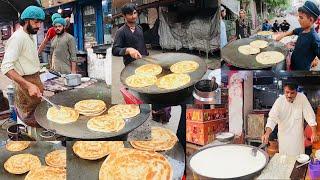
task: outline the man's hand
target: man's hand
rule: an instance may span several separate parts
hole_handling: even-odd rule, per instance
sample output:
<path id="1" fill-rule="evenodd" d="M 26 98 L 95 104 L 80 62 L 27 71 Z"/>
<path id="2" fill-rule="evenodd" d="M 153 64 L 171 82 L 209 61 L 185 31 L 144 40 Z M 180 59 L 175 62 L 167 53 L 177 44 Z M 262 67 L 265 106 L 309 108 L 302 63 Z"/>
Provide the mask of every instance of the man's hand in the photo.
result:
<path id="1" fill-rule="evenodd" d="M 261 139 L 262 143 L 267 144 L 269 143 L 269 138 L 270 134 L 266 133 L 261 137 Z"/>
<path id="2" fill-rule="evenodd" d="M 311 68 L 316 67 L 318 64 L 319 59 L 317 57 L 312 61 L 311 66 Z"/>
<path id="3" fill-rule="evenodd" d="M 317 133 L 313 133 L 311 137 L 311 143 L 317 142 L 320 141 L 320 137 Z"/>
<path id="4" fill-rule="evenodd" d="M 35 85 L 31 83 L 28 83 L 27 88 L 28 92 L 30 96 L 36 96 L 40 98 L 42 94 L 39 88 Z"/>
<path id="5" fill-rule="evenodd" d="M 142 56 L 139 52 L 139 51 L 133 48 L 126 48 L 126 54 L 129 54 L 132 58 L 137 59 L 141 59 L 142 57 Z"/>
<path id="6" fill-rule="evenodd" d="M 274 34 L 274 39 L 277 41 L 279 41 L 284 37 L 282 33 L 279 34 L 275 35 Z"/>

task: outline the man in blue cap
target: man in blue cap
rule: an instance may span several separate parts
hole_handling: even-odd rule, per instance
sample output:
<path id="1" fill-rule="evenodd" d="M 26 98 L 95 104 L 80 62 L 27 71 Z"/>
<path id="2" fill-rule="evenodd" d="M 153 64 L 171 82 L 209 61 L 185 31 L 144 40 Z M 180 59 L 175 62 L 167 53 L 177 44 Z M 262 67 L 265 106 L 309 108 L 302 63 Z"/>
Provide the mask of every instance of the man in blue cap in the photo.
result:
<path id="1" fill-rule="evenodd" d="M 45 18 L 45 14 L 43 10 L 39 7 L 35 6 L 28 6 L 22 13 L 20 17 L 19 22 L 22 27 L 13 33 L 9 39 L 6 45 L 5 51 L 4 58 L 1 65 L 1 72 L 15 82 L 16 87 L 16 91 L 15 102 L 18 114 L 18 117 L 28 125 L 33 126 L 38 125 L 34 119 L 33 113 L 35 109 L 41 100 L 41 95 L 43 91 L 43 86 L 41 82 L 39 74 L 40 68 L 40 63 L 37 51 L 36 41 L 33 37 L 38 31 L 42 22 Z"/>
<path id="2" fill-rule="evenodd" d="M 43 50 L 49 41 L 51 41 L 56 35 L 56 33 L 54 27 L 50 27 L 47 32 L 45 38 L 41 44 L 38 49 L 38 53 L 40 54 Z M 52 23 L 56 18 L 60 18 L 62 17 L 61 14 L 57 13 L 54 13 L 51 17 Z"/>
<path id="3" fill-rule="evenodd" d="M 311 67 L 315 66 L 318 62 L 314 61 L 315 57 L 320 57 L 320 39 L 315 30 L 313 25 L 317 19 L 320 14 L 320 11 L 316 4 L 310 1 L 306 1 L 304 5 L 298 9 L 299 16 L 298 20 L 301 27 L 288 32 L 282 34 L 277 37 L 276 36 L 276 40 L 280 40 L 284 37 L 292 35 L 299 35 L 293 52 L 291 58 L 291 70 L 305 70 L 309 71 Z"/>
<path id="4" fill-rule="evenodd" d="M 62 18 L 56 18 L 53 22 L 54 30 L 55 28 L 56 35 L 53 39 L 51 45 L 51 54 L 50 52 L 51 60 L 51 66 L 50 68 L 62 74 L 65 74 L 76 73 L 76 59 L 77 61 L 76 52 L 76 45 L 75 40 L 73 36 L 66 32 L 65 33 L 66 20 Z"/>

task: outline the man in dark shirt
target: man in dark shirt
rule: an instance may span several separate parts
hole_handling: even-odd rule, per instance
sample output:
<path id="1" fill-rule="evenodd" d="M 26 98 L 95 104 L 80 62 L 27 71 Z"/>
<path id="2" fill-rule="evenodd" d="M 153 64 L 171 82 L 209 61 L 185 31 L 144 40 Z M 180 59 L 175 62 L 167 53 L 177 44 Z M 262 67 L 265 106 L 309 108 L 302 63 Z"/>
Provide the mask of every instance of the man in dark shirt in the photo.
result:
<path id="1" fill-rule="evenodd" d="M 280 40 L 284 37 L 292 35 L 298 35 L 298 38 L 295 47 L 291 57 L 291 66 L 290 66 L 292 70 L 305 70 L 309 71 L 311 67 L 318 65 L 317 64 L 317 60 L 314 61 L 315 57 L 320 57 L 320 39 L 315 30 L 313 26 L 314 23 L 317 19 L 320 14 L 320 10 L 314 3 L 310 1 L 306 1 L 304 5 L 298 9 L 299 16 L 298 20 L 301 28 L 297 28 L 292 31 L 287 32 L 280 35 L 275 40 Z"/>
<path id="2" fill-rule="evenodd" d="M 273 22 L 273 27 L 272 28 L 273 32 L 279 32 L 279 30 L 280 28 L 277 20 L 275 20 L 274 24 Z"/>
<path id="3" fill-rule="evenodd" d="M 280 24 L 280 27 L 283 32 L 287 32 L 290 28 L 290 24 L 285 20 Z"/>
<path id="4" fill-rule="evenodd" d="M 112 54 L 115 56 L 123 56 L 123 59 L 124 65 L 127 65 L 133 61 L 142 58 L 142 55 L 148 55 L 148 54 L 144 40 L 143 32 L 142 28 L 138 25 L 136 23 L 137 17 L 138 19 L 138 15 L 135 4 L 129 3 L 123 6 L 121 10 L 123 16 L 125 20 L 125 24 L 117 30 L 115 37 L 113 46 L 112 50 Z"/>

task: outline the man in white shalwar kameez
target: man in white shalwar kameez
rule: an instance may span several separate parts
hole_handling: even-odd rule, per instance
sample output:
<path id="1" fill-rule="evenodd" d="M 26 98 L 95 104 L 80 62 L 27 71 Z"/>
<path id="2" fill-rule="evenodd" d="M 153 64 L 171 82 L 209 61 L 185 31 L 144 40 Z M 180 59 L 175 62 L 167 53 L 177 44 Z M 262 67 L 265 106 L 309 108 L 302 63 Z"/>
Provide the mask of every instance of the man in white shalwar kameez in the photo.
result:
<path id="1" fill-rule="evenodd" d="M 262 142 L 267 144 L 269 140 L 269 137 L 276 125 L 278 124 L 278 133 L 279 149 L 279 153 L 294 156 L 305 153 L 304 140 L 304 118 L 312 130 L 312 134 L 311 141 L 315 142 L 319 140 L 319 135 L 317 135 L 316 128 L 317 124 L 315 118 L 315 114 L 306 96 L 302 93 L 297 92 L 297 85 L 288 84 L 284 86 L 284 94 L 277 99 L 273 105 L 268 117 L 266 127 L 266 131 L 262 138 Z"/>

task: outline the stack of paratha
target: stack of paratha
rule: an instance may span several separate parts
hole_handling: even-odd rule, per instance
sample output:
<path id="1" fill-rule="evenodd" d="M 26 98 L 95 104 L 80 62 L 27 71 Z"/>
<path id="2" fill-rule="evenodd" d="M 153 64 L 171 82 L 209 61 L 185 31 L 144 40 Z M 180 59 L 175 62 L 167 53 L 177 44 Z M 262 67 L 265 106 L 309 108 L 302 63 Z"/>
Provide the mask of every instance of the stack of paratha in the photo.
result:
<path id="1" fill-rule="evenodd" d="M 66 169 L 62 168 L 58 168 L 47 166 L 41 166 L 41 167 L 34 169 L 33 169 L 29 172 L 25 178 L 25 180 L 65 180 L 68 178 L 66 178 L 67 176 Z"/>
<path id="2" fill-rule="evenodd" d="M 19 155 L 14 155 L 9 158 L 4 164 L 4 167 L 7 172 L 14 174 L 23 174 L 33 169 L 36 169 L 41 167 L 41 163 L 39 158 L 37 156 L 30 154 L 17 154 Z"/>
<path id="3" fill-rule="evenodd" d="M 139 105 L 129 104 L 118 104 L 113 106 L 108 110 L 108 114 L 114 116 L 120 117 L 124 119 L 129 118 L 130 118 L 134 117 L 140 113 L 140 110 Z"/>
<path id="4" fill-rule="evenodd" d="M 71 123 L 77 121 L 77 120 L 79 117 L 79 113 L 75 110 L 72 108 L 68 107 L 60 106 L 60 110 L 54 107 L 50 107 L 47 112 L 47 119 L 54 122 L 61 124 Z"/>
<path id="5" fill-rule="evenodd" d="M 111 153 L 117 151 L 122 150 L 120 149 L 124 148 L 124 145 L 122 141 L 79 141 L 75 142 L 72 148 L 73 148 L 74 153 L 80 157 L 80 158 L 90 160 L 94 160 L 99 159 L 106 156 Z"/>
<path id="6" fill-rule="evenodd" d="M 111 153 L 106 159 L 103 163 L 100 169 L 99 176 L 99 180 L 121 180 L 134 179 L 145 180 L 152 179 L 167 180 L 171 180 L 173 175 L 173 171 L 171 166 L 169 162 L 162 154 L 155 152 L 142 151 L 134 149 L 124 148 L 120 150 L 112 153 Z"/>
<path id="7" fill-rule="evenodd" d="M 74 107 L 76 111 L 77 111 L 81 114 L 87 116 L 96 116 L 101 115 L 105 110 L 106 112 L 106 104 L 101 100 L 90 99 L 88 100 L 83 100 L 76 103 Z"/>
<path id="8" fill-rule="evenodd" d="M 9 141 L 6 145 L 6 149 L 9 151 L 15 152 L 24 150 L 25 149 L 29 147 L 30 143 L 30 141 Z"/>
<path id="9" fill-rule="evenodd" d="M 66 168 L 66 150 L 56 150 L 54 151 L 53 151 L 49 153 L 45 156 L 45 161 L 48 166 L 59 168 Z"/>

